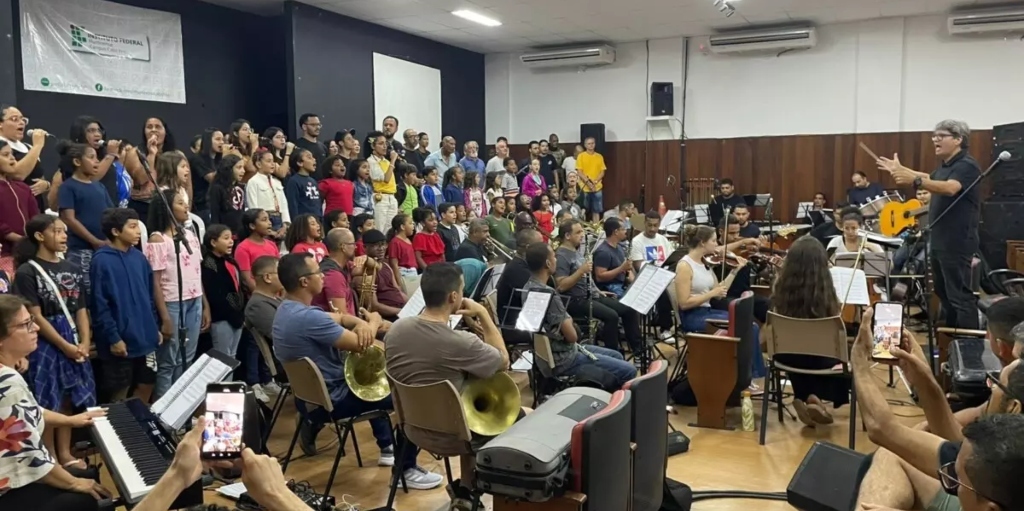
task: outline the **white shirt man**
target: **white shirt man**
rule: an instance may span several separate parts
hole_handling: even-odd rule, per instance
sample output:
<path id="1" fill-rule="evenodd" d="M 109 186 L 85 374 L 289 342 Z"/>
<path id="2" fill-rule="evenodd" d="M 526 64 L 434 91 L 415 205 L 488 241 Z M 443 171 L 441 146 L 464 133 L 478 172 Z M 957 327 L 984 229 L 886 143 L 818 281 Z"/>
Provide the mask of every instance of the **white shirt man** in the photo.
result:
<path id="1" fill-rule="evenodd" d="M 631 242 L 631 250 L 628 259 L 633 262 L 634 268 L 638 270 L 646 263 L 653 263 L 659 267 L 663 264 L 672 251 L 671 245 L 665 236 L 658 233 L 661 221 L 657 214 L 648 213 L 645 218 L 644 231 L 634 237 Z"/>
<path id="2" fill-rule="evenodd" d="M 486 168 L 486 173 L 489 174 L 493 172 L 502 172 L 505 170 L 504 163 L 504 159 L 508 157 L 509 151 L 507 141 L 501 139 L 495 144 L 496 155 L 488 161 Z M 486 186 L 485 183 L 481 183 L 481 187 Z"/>

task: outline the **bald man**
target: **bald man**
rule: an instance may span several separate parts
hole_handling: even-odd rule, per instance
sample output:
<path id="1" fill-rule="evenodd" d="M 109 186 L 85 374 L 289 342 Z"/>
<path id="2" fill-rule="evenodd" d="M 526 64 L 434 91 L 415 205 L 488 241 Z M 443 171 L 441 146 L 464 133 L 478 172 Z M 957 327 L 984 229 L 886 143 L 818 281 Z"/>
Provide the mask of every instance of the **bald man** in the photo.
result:
<path id="1" fill-rule="evenodd" d="M 355 332 L 361 338 L 368 337 L 372 339 L 379 333 L 386 332 L 390 325 L 377 313 L 358 308 L 359 297 L 352 285 L 354 277 L 362 276 L 366 268 L 376 268 L 376 261 L 364 256 L 356 258 L 355 253 L 356 242 L 352 232 L 345 228 L 335 228 L 330 231 L 324 241 L 328 249 L 328 255 L 320 264 L 320 269 L 324 276 L 323 290 L 313 298 L 312 304 L 328 312 L 337 312 L 342 314 L 342 326 Z"/>

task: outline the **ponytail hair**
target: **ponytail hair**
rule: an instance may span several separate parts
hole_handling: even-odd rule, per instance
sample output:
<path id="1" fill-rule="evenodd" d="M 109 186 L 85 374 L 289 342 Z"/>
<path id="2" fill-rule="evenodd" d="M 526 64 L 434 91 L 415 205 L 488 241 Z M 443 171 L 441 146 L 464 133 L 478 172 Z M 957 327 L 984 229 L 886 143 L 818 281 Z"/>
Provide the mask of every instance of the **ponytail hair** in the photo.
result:
<path id="1" fill-rule="evenodd" d="M 391 229 L 388 230 L 387 235 L 387 239 L 389 243 L 397 234 L 402 228 L 405 222 L 409 215 L 403 212 L 401 212 L 394 216 L 391 223 Z"/>
<path id="2" fill-rule="evenodd" d="M 681 236 L 686 246 L 691 250 L 697 248 L 700 244 L 711 240 L 715 235 L 715 229 L 706 225 L 699 225 L 687 224 L 682 228 Z"/>
<path id="3" fill-rule="evenodd" d="M 40 246 L 40 242 L 36 239 L 35 234 L 43 232 L 60 220 L 56 217 L 48 214 L 38 214 L 30 219 L 26 224 L 25 229 L 25 236 L 14 245 L 13 254 L 15 262 L 15 268 L 35 258 Z"/>
<path id="4" fill-rule="evenodd" d="M 58 169 L 61 174 L 63 179 L 67 180 L 75 172 L 76 168 L 74 160 L 78 159 L 80 161 L 84 158 L 88 150 L 92 148 L 87 145 L 82 143 L 78 143 L 68 140 L 63 140 L 57 143 L 57 150 L 59 157 Z"/>

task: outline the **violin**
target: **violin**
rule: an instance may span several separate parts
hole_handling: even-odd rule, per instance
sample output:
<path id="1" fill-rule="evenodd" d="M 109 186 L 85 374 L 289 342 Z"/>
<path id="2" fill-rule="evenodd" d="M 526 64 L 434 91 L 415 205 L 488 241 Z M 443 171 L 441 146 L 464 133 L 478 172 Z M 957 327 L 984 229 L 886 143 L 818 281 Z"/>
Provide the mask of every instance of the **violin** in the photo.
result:
<path id="1" fill-rule="evenodd" d="M 709 254 L 705 255 L 702 259 L 705 265 L 712 266 L 719 266 L 723 265 L 723 257 L 725 266 L 732 268 L 739 268 L 743 266 L 738 255 L 732 252 L 724 253 L 718 252 Z M 745 263 L 749 265 L 749 260 Z"/>

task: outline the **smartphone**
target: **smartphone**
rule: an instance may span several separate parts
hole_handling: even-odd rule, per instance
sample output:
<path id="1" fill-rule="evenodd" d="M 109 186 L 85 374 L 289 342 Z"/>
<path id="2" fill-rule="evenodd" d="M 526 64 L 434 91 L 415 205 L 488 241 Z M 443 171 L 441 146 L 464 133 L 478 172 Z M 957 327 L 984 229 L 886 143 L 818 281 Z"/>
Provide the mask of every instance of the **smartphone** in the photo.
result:
<path id="1" fill-rule="evenodd" d="M 246 384 L 239 382 L 208 384 L 205 410 L 205 428 L 203 432 L 201 454 L 201 459 L 218 460 L 237 458 L 241 456 L 243 439 Z"/>
<path id="2" fill-rule="evenodd" d="M 890 352 L 890 347 L 899 347 L 902 339 L 903 323 L 903 304 L 898 302 L 878 302 L 873 306 L 874 314 L 872 320 L 872 331 L 873 339 L 872 358 L 877 360 L 890 361 L 896 359 Z"/>

